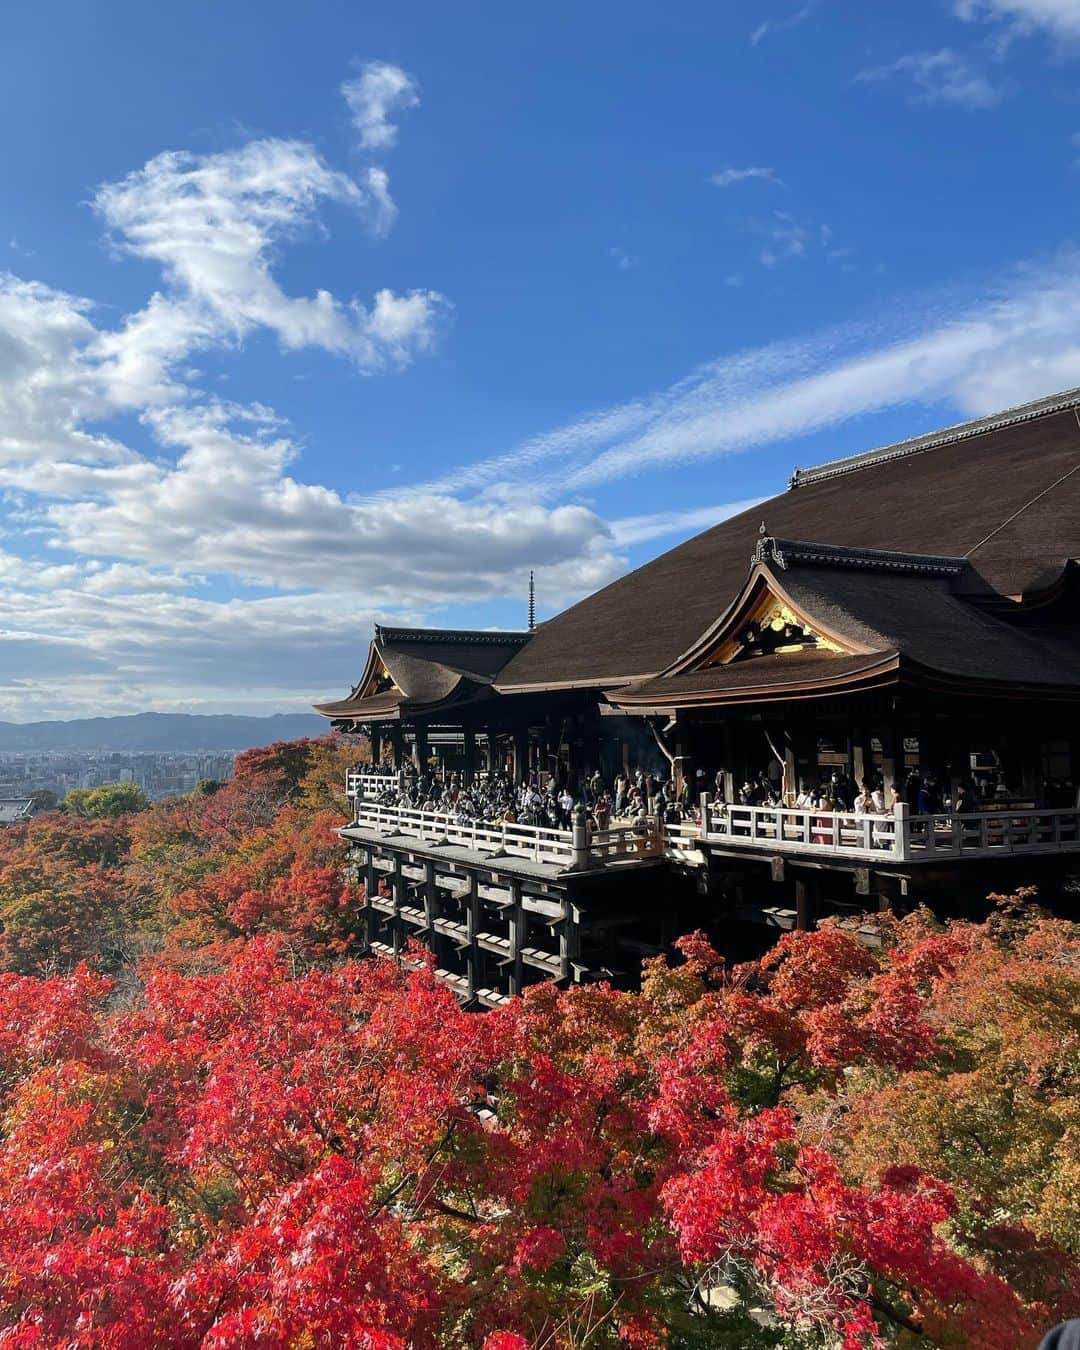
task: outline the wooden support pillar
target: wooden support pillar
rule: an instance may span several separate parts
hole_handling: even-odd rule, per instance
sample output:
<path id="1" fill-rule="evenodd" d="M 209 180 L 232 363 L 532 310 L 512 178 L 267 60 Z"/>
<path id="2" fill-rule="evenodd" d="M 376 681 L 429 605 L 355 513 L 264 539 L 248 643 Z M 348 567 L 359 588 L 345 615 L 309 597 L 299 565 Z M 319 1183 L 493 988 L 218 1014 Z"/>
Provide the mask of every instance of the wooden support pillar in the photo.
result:
<path id="1" fill-rule="evenodd" d="M 367 851 L 367 861 L 365 871 L 365 904 L 364 917 L 365 925 L 364 930 L 365 950 L 370 951 L 371 945 L 375 938 L 376 925 L 378 921 L 377 913 L 372 907 L 372 900 L 378 893 L 378 878 L 374 864 L 374 857 L 373 850 L 369 847 Z"/>
<path id="2" fill-rule="evenodd" d="M 723 774 L 723 800 L 729 804 L 736 801 L 737 785 L 735 781 L 736 766 L 735 761 L 735 745 L 732 725 L 729 718 L 725 717 L 722 724 L 723 763 L 721 767 Z M 720 788 L 720 784 L 716 782 L 715 787 Z"/>
<path id="3" fill-rule="evenodd" d="M 428 770 L 429 748 L 427 726 L 417 724 L 415 728 L 414 759 L 418 773 L 424 773 Z"/>
<path id="4" fill-rule="evenodd" d="M 799 931 L 811 931 L 816 925 L 818 879 L 815 873 L 797 873 L 794 879 L 796 919 L 796 926 Z"/>
<path id="5" fill-rule="evenodd" d="M 381 733 L 378 726 L 372 725 L 369 731 L 369 741 L 372 770 L 377 771 L 381 762 Z"/>
<path id="6" fill-rule="evenodd" d="M 1043 795 L 1042 772 L 1042 734 L 1038 725 L 1031 725 L 1026 728 L 1021 743 L 1019 758 L 1020 768 L 1020 785 L 1023 796 L 1040 803 Z"/>
<path id="7" fill-rule="evenodd" d="M 957 712 L 950 718 L 949 729 L 949 780 L 947 786 L 952 802 L 956 801 L 961 784 L 971 779 L 970 755 L 970 730 L 967 716 L 962 712 Z"/>
<path id="8" fill-rule="evenodd" d="M 469 873 L 469 890 L 465 897 L 466 919 L 466 929 L 469 942 L 466 955 L 467 959 L 467 974 L 470 998 L 474 998 L 480 977 L 480 965 L 483 957 L 476 940 L 480 922 L 480 902 L 478 892 L 478 874 L 474 871 Z"/>
<path id="9" fill-rule="evenodd" d="M 489 730 L 486 734 L 486 742 L 489 776 L 501 771 L 501 765 L 499 761 L 499 739 L 497 733 Z"/>
<path id="10" fill-rule="evenodd" d="M 569 982 L 574 980 L 574 963 L 580 958 L 580 926 L 578 909 L 565 897 L 562 904 L 563 914 L 559 935 L 560 979 Z"/>
<path id="11" fill-rule="evenodd" d="M 799 779 L 798 760 L 795 735 L 791 728 L 786 726 L 784 731 L 782 752 L 784 761 L 783 770 L 783 787 L 786 792 L 788 801 L 793 804 L 800 791 Z"/>
<path id="12" fill-rule="evenodd" d="M 474 781 L 476 769 L 476 751 L 475 730 L 466 726 L 463 730 L 464 750 L 464 781 L 466 785 L 471 785 Z"/>
<path id="13" fill-rule="evenodd" d="M 852 776 L 857 791 L 860 790 L 864 781 L 869 782 L 872 777 L 872 759 L 869 734 L 864 724 L 859 722 L 854 725 L 851 738 L 851 752 Z"/>
<path id="14" fill-rule="evenodd" d="M 529 773 L 529 740 L 527 730 L 518 730 L 514 732 L 513 745 L 513 777 L 515 784 L 520 784 L 526 781 Z"/>
<path id="15" fill-rule="evenodd" d="M 527 919 L 522 902 L 522 890 L 520 881 L 511 879 L 510 886 L 512 897 L 509 938 L 510 942 L 509 954 L 512 959 L 510 974 L 511 985 L 510 992 L 515 995 L 520 994 L 523 988 L 523 961 L 521 953 L 525 943 Z"/>
<path id="16" fill-rule="evenodd" d="M 903 727 L 900 709 L 894 702 L 881 726 L 880 735 L 882 747 L 882 766 L 883 788 L 886 807 L 891 808 L 894 789 L 899 799 L 904 799 L 907 774 L 905 765 Z"/>
<path id="17" fill-rule="evenodd" d="M 394 723 L 390 731 L 390 738 L 392 753 L 392 766 L 395 772 L 399 772 L 403 766 L 404 755 L 403 750 L 403 731 L 400 723 Z"/>
<path id="18" fill-rule="evenodd" d="M 391 879 L 392 898 L 393 904 L 392 933 L 392 943 L 395 956 L 400 954 L 403 946 L 402 935 L 402 922 L 400 916 L 400 908 L 404 899 L 405 882 L 402 870 L 402 861 L 400 853 L 394 855 L 394 868 Z"/>
<path id="19" fill-rule="evenodd" d="M 425 861 L 424 866 L 424 887 L 423 896 L 426 927 L 430 932 L 434 932 L 434 923 L 440 913 L 440 901 L 435 882 L 435 864 L 431 861 Z"/>

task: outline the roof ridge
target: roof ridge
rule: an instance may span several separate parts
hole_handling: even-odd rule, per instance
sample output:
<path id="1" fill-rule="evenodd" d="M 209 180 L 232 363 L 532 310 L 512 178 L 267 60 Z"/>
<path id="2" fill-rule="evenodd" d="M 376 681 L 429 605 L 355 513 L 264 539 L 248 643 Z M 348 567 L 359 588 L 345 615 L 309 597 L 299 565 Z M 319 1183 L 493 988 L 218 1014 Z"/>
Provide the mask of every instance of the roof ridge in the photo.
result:
<path id="1" fill-rule="evenodd" d="M 772 561 L 785 570 L 789 563 L 811 563 L 846 567 L 914 573 L 920 575 L 957 576 L 970 566 L 969 561 L 961 556 L 924 554 L 804 541 L 775 537 L 761 533 L 751 563 Z"/>
<path id="2" fill-rule="evenodd" d="M 811 468 L 794 470 L 789 483 L 790 489 L 842 475 L 870 465 L 906 457 L 1044 416 L 1080 407 L 1080 386 L 990 414 L 854 455 L 839 458 Z"/>
<path id="3" fill-rule="evenodd" d="M 525 642 L 533 635 L 525 631 L 495 630 L 452 630 L 386 626 L 376 624 L 376 639 L 394 642 L 409 642 L 440 641 L 452 644 L 472 643 L 477 644 L 508 645 Z"/>

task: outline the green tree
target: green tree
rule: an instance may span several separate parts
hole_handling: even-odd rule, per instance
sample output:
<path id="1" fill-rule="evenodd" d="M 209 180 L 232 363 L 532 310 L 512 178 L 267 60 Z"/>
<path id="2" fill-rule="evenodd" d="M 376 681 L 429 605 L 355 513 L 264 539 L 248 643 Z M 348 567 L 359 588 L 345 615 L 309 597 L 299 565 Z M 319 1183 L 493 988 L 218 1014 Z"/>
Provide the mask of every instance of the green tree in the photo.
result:
<path id="1" fill-rule="evenodd" d="M 64 807 L 69 813 L 90 819 L 114 819 L 124 815 L 144 811 L 148 805 L 148 801 L 142 789 L 132 782 L 110 783 L 93 789 L 71 789 L 65 798 Z"/>

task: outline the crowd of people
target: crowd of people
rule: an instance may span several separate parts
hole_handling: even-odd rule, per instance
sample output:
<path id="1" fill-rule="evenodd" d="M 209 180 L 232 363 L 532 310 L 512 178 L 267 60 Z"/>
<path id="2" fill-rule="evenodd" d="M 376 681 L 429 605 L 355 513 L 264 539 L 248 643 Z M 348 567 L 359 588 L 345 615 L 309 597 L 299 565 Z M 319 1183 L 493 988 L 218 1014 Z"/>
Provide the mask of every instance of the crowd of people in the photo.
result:
<path id="1" fill-rule="evenodd" d="M 517 823 L 556 829 L 572 829 L 578 808 L 583 808 L 590 830 L 605 830 L 614 822 L 633 823 L 657 816 L 669 824 L 696 817 L 688 785 L 678 794 L 670 778 L 662 778 L 644 769 L 621 773 L 608 783 L 598 771 L 580 780 L 533 772 L 527 781 L 517 785 L 502 771 L 481 774 L 471 785 L 457 772 L 440 775 L 411 768 L 400 771 L 393 786 L 388 787 L 375 798 L 380 805 L 444 813 L 456 823 Z"/>
<path id="2" fill-rule="evenodd" d="M 481 774 L 471 784 L 458 772 L 436 773 L 411 766 L 397 773 L 394 783 L 376 797 L 380 805 L 439 812 L 459 823 L 518 823 L 561 830 L 572 828 L 578 808 L 583 807 L 590 830 L 657 818 L 669 824 L 700 821 L 700 800 L 706 791 L 718 807 L 729 803 L 724 770 L 711 775 L 700 767 L 677 786 L 674 780 L 643 768 L 620 772 L 610 781 L 597 771 L 585 778 L 536 772 L 519 785 L 503 770 Z M 903 785 L 886 790 L 879 776 L 856 784 L 841 767 L 815 783 L 801 782 L 796 793 L 785 798 L 781 783 L 764 772 L 746 779 L 733 795 L 732 805 L 780 807 L 861 815 L 891 815 L 898 804 L 906 803 L 912 816 L 971 813 L 1011 798 L 1002 780 L 964 781 L 951 790 L 932 773 L 911 772 Z M 1067 793 L 1075 806 L 1076 790 L 1067 784 Z"/>

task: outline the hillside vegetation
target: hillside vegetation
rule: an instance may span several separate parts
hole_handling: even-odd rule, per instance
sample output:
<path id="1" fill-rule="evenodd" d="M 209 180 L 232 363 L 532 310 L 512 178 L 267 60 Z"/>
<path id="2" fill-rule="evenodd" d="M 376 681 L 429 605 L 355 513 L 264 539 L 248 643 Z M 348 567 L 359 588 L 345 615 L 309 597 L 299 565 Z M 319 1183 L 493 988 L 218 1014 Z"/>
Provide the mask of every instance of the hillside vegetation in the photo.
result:
<path id="1" fill-rule="evenodd" d="M 731 968 L 700 934 L 644 968 L 641 994 L 541 986 L 493 1013 L 465 1013 L 429 972 L 358 957 L 361 892 L 346 879 L 334 827 L 343 820 L 342 772 L 357 750 L 330 742 L 296 742 L 242 754 L 231 782 L 120 815 L 45 814 L 0 836 L 0 1341 L 18 1347 L 478 1347 L 861 1347 L 884 1345 L 1020 1350 L 1080 1304 L 1080 926 L 1039 915 L 1028 895 L 1002 901 L 988 923 L 937 925 L 926 912 L 882 922 L 882 948 L 870 951 L 837 927 L 787 936 L 762 960 Z"/>

